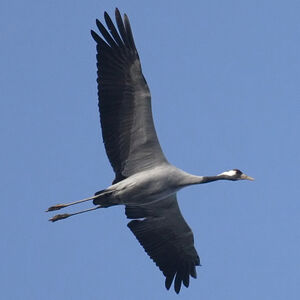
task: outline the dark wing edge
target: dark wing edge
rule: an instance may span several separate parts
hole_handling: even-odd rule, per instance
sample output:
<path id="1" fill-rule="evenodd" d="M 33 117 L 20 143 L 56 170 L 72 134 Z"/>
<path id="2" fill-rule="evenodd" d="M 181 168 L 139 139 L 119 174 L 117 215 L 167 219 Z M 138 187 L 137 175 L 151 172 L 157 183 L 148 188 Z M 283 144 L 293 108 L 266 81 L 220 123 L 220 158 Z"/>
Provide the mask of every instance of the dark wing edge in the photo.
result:
<path id="1" fill-rule="evenodd" d="M 96 24 L 102 36 L 101 38 L 95 31 L 91 30 L 91 34 L 97 45 L 97 63 L 99 107 L 103 139 L 107 155 L 116 175 L 114 182 L 115 183 L 138 172 L 151 168 L 166 161 L 159 144 L 152 118 L 151 101 L 150 91 L 142 72 L 139 58 L 128 17 L 124 14 L 124 22 L 118 9 L 115 9 L 116 27 L 106 11 L 104 14 L 105 21 L 108 29 L 97 19 Z"/>
<path id="2" fill-rule="evenodd" d="M 128 226 L 146 252 L 164 274 L 165 278 L 165 287 L 169 290 L 174 280 L 174 288 L 177 295 L 180 291 L 182 283 L 187 287 L 189 286 L 189 276 L 196 278 L 196 266 L 200 266 L 200 260 L 194 245 L 194 240 L 192 231 L 185 221 L 180 211 L 175 194 L 167 198 L 151 204 L 140 206 L 125 206 L 125 212 L 127 217 L 134 220 L 128 223 Z M 139 218 L 144 218 L 141 220 L 136 220 Z"/>

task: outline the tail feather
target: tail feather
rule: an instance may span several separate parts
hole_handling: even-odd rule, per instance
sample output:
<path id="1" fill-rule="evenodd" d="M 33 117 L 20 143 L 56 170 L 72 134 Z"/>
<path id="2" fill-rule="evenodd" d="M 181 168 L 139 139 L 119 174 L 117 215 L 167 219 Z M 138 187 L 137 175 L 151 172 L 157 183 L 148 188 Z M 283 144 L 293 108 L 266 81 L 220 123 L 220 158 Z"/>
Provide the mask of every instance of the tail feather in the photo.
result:
<path id="1" fill-rule="evenodd" d="M 119 204 L 114 202 L 114 197 L 112 197 L 113 191 L 102 190 L 95 193 L 95 196 L 99 195 L 98 197 L 93 200 L 93 204 L 96 205 L 101 205 L 101 207 L 107 207 Z"/>
<path id="2" fill-rule="evenodd" d="M 98 191 L 94 194 L 95 196 L 101 194 L 105 192 L 105 190 L 101 190 L 99 191 Z"/>

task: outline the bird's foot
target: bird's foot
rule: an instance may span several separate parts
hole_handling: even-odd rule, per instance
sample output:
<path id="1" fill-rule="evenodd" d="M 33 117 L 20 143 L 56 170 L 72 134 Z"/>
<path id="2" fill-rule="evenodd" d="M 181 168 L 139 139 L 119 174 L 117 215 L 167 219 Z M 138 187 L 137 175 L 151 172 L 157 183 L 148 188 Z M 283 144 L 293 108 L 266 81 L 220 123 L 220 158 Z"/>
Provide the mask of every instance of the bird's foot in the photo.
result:
<path id="1" fill-rule="evenodd" d="M 53 206 L 52 206 L 47 209 L 46 212 L 55 211 L 55 210 L 59 210 L 69 205 L 63 204 L 58 204 Z"/>
<path id="2" fill-rule="evenodd" d="M 72 215 L 69 214 L 60 214 L 56 215 L 53 217 L 49 219 L 49 221 L 53 222 L 57 222 L 56 221 L 68 218 L 68 217 Z"/>

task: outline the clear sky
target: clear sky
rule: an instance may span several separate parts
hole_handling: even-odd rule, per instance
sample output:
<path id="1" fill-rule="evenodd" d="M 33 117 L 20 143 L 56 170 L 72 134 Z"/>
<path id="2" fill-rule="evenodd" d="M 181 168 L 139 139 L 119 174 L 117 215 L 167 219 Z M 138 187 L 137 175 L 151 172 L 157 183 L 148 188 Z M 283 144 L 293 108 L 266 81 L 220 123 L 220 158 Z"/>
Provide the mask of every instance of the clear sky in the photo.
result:
<path id="1" fill-rule="evenodd" d="M 0 266 L 1 299 L 18 299 L 200 299 L 245 300 L 252 299 L 300 299 L 300 199 L 299 194 L 300 44 L 299 1 L 258 0 L 254 1 L 129 1 L 32 1 L 3 0 L 0 4 L 0 46 L 1 198 L 0 223 L 1 233 Z M 212 175 L 237 167 L 257 180 L 253 182 L 219 182 L 185 189 L 178 194 L 181 211 L 194 233 L 196 247 L 201 259 L 197 280 L 192 279 L 189 289 L 183 288 L 179 296 L 164 289 L 164 278 L 128 229 L 123 207 L 112 207 L 52 224 L 44 210 L 52 204 L 77 200 L 89 196 L 110 184 L 114 176 L 102 145 L 97 106 L 95 46 L 89 31 L 106 10 L 112 15 L 116 6 L 129 16 L 145 75 L 151 90 L 155 123 L 162 147 L 170 162 L 189 172 L 200 175 Z"/>

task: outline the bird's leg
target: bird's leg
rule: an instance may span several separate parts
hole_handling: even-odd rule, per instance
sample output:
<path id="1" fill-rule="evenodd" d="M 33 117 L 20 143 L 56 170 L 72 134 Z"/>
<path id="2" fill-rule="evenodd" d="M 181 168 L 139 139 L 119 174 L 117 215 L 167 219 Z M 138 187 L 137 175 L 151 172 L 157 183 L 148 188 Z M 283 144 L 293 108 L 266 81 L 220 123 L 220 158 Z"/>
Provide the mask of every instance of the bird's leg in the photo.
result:
<path id="1" fill-rule="evenodd" d="M 48 220 L 54 222 L 55 222 L 59 220 L 65 219 L 71 216 L 77 215 L 83 213 L 90 211 L 92 211 L 98 209 L 102 207 L 103 206 L 99 205 L 98 206 L 88 209 L 80 211 L 74 213 L 66 214 L 60 214 L 56 215 Z"/>
<path id="2" fill-rule="evenodd" d="M 58 210 L 69 206 L 84 202 L 92 200 L 98 197 L 99 197 L 99 195 L 95 195 L 95 196 L 87 198 L 73 202 L 64 204 L 58 204 L 50 207 L 45 211 L 48 212 Z"/>

